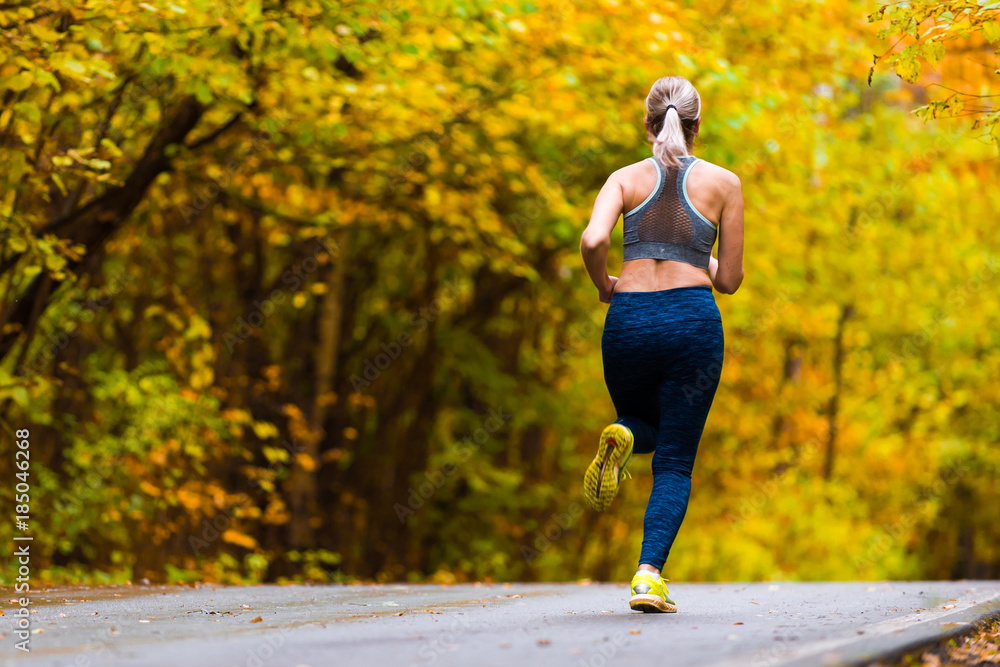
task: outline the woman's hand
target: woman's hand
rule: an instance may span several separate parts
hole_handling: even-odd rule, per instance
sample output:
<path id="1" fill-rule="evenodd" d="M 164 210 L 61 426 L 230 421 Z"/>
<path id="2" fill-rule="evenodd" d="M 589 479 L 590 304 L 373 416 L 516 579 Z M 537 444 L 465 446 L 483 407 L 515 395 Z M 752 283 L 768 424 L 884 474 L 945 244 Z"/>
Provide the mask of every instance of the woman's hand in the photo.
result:
<path id="1" fill-rule="evenodd" d="M 599 291 L 600 300 L 601 302 L 610 304 L 618 278 L 614 276 L 608 276 L 605 288 Z"/>
<path id="2" fill-rule="evenodd" d="M 716 286 L 716 277 L 718 269 L 718 261 L 715 257 L 710 254 L 708 271 L 710 279 L 715 289 L 718 290 Z"/>

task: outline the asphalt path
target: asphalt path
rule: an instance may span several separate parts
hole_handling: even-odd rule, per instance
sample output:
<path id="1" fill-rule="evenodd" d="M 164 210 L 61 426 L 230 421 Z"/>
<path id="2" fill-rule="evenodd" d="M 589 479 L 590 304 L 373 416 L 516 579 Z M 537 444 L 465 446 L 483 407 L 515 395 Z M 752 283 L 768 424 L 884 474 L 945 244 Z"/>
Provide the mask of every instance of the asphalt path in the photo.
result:
<path id="1" fill-rule="evenodd" d="M 1000 610 L 1000 582 L 992 581 L 941 582 L 672 584 L 669 589 L 680 610 L 675 614 L 645 614 L 628 609 L 628 584 L 572 583 L 568 584 L 342 585 L 52 587 L 32 592 L 28 653 L 17 650 L 15 593 L 5 586 L 0 621 L 0 664 L 88 667 L 115 666 L 365 667 L 496 666 L 596 667 L 639 664 L 765 666 L 865 664 L 881 655 L 970 629 L 976 621 Z"/>

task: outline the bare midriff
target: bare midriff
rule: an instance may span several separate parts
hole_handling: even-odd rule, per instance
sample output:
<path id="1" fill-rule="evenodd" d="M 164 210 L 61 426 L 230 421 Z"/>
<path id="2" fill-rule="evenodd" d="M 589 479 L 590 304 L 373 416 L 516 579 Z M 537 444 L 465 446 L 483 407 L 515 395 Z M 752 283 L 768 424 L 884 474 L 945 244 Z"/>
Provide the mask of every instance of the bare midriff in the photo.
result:
<path id="1" fill-rule="evenodd" d="M 711 287 L 712 283 L 707 271 L 683 262 L 645 258 L 625 261 L 613 293 L 626 292 L 641 292 L 667 290 L 679 287 L 703 285 Z"/>

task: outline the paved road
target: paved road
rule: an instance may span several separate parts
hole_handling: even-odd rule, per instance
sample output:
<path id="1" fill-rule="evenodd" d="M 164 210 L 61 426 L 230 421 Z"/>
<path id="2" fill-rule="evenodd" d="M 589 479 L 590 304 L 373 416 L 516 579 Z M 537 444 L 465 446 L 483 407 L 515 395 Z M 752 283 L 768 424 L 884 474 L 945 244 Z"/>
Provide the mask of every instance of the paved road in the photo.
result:
<path id="1" fill-rule="evenodd" d="M 643 614 L 627 609 L 627 585 L 535 584 L 328 586 L 149 586 L 54 588 L 34 593 L 30 655 L 17 651 L 11 589 L 5 587 L 0 620 L 0 663 L 6 665 L 96 667 L 104 666 L 239 667 L 354 667 L 507 666 L 600 667 L 639 663 L 681 665 L 764 666 L 854 664 L 893 649 L 969 627 L 981 616 L 1000 610 L 1000 582 L 675 584 L 670 589 L 681 610 L 676 614 Z"/>

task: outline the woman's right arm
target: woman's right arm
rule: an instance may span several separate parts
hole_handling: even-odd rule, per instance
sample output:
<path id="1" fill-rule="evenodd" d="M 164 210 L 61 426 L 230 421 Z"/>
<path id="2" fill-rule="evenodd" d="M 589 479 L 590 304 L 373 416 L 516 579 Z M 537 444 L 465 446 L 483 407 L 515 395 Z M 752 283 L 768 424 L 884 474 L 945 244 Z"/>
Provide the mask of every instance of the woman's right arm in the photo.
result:
<path id="1" fill-rule="evenodd" d="M 728 294 L 734 294 L 741 284 L 744 276 L 743 263 L 744 219 L 744 205 L 740 178 L 728 170 L 722 183 L 723 206 L 720 219 L 718 250 L 718 261 L 713 256 L 710 260 L 709 275 L 716 290 Z"/>
<path id="2" fill-rule="evenodd" d="M 611 174 L 596 198 L 589 224 L 582 234 L 580 248 L 585 266 L 593 282 L 598 289 L 600 302 L 610 303 L 618 277 L 609 276 L 607 270 L 607 259 L 611 233 L 622 213 L 624 204 L 622 187 L 618 179 L 620 170 Z"/>

